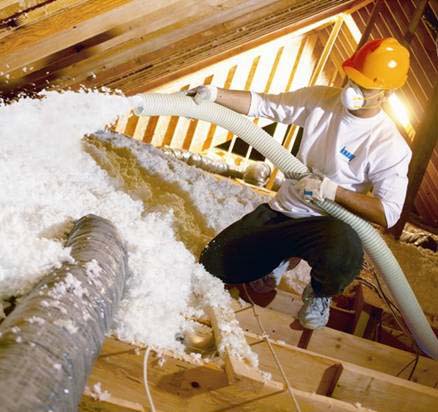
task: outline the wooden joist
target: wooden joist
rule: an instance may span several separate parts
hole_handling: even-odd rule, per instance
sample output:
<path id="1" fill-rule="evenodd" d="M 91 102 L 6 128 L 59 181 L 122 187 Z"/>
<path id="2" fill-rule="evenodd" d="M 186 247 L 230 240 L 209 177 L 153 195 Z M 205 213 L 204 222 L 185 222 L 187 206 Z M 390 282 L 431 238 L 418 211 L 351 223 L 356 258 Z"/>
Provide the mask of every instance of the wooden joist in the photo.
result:
<path id="1" fill-rule="evenodd" d="M 390 375 L 396 376 L 403 370 L 400 377 L 407 377 L 413 366 L 403 369 L 407 365 L 412 364 L 415 360 L 415 354 L 398 349 L 329 328 L 324 328 L 313 332 L 306 349 L 316 353 Z M 268 334 L 274 339 L 280 340 L 292 345 L 298 345 L 304 332 L 296 320 L 298 311 L 302 304 L 299 297 L 279 290 L 275 300 L 269 305 L 271 309 L 258 307 L 257 310 Z M 412 380 L 421 384 L 436 388 L 438 384 L 438 362 L 426 357 L 420 356 Z M 249 310 L 244 310 L 237 313 L 236 316 L 242 328 L 253 333 L 260 333 L 257 323 Z"/>
<path id="2" fill-rule="evenodd" d="M 347 362 L 321 355 L 289 345 L 276 344 L 275 349 L 293 385 L 298 389 L 308 392 L 313 392 L 331 396 L 336 399 L 353 403 L 358 402 L 365 406 L 378 411 L 399 412 L 411 412 L 415 404 L 415 411 L 433 411 L 438 401 L 438 390 L 365 368 Z M 280 376 L 269 357 L 269 352 L 263 343 L 252 347 L 263 361 L 261 368 L 272 373 L 274 379 L 279 380 Z M 250 335 L 253 339 L 257 339 L 257 335 Z"/>
<path id="3" fill-rule="evenodd" d="M 227 408 L 238 411 L 249 411 L 260 412 L 265 411 L 265 399 L 271 406 L 273 411 L 292 411 L 291 400 L 277 384 L 264 384 L 241 379 L 231 384 L 223 367 L 219 364 L 209 364 L 201 367 L 188 362 L 167 356 L 163 367 L 158 367 L 158 360 L 154 357 L 149 364 L 149 381 L 153 397 L 158 410 L 165 412 L 169 411 L 176 412 L 182 411 L 201 412 L 217 411 Z M 130 402 L 133 410 L 140 410 L 137 405 L 142 405 L 145 411 L 149 410 L 144 392 L 142 373 L 143 353 L 135 354 L 135 347 L 109 338 L 104 345 L 102 354 L 97 361 L 89 381 L 89 387 L 100 381 L 103 389 L 111 393 L 111 398 L 106 401 L 126 405 Z M 330 409 L 343 412 L 357 412 L 353 405 L 344 402 L 331 399 L 316 394 L 312 394 L 297 390 L 296 394 L 301 405 L 312 405 L 311 410 L 325 412 Z M 267 390 L 277 389 L 277 394 L 265 397 Z M 90 403 L 86 396 L 84 402 Z"/>
<path id="4" fill-rule="evenodd" d="M 313 411 L 357 411 L 355 404 L 359 403 L 364 406 L 363 410 L 373 409 L 382 412 L 404 411 L 433 412 L 438 400 L 438 390 L 375 371 L 288 345 L 271 342 L 285 370 L 300 405 Z M 220 362 L 215 362 L 202 366 L 192 364 L 186 361 L 168 358 L 162 368 L 157 366 L 157 359 L 151 360 L 149 366 L 149 380 L 158 409 L 165 411 L 216 411 L 233 406 L 235 411 L 265 411 L 268 404 L 273 411 L 293 411 L 293 404 L 289 396 L 282 388 L 279 374 L 265 343 L 258 343 L 252 347 L 260 354 L 261 368 L 273 374 L 274 382 L 264 384 L 252 376 L 247 380 L 237 367 L 237 379 L 232 381 Z M 142 352 L 137 355 L 135 347 L 109 338 L 88 382 L 90 387 L 97 382 L 101 382 L 103 389 L 108 391 L 115 400 L 122 399 L 134 404 L 147 405 L 142 382 Z M 260 336 L 248 333 L 247 338 L 249 343 L 260 340 Z"/>
<path id="5" fill-rule="evenodd" d="M 238 358 L 223 335 L 222 322 L 229 324 L 236 318 L 233 311 L 210 306 L 206 311 L 208 318 L 203 319 L 203 324 L 211 324 L 217 346 L 222 348 L 220 358 L 216 357 L 201 366 L 186 355 L 179 355 L 179 360 L 170 354 L 154 355 L 148 361 L 148 383 L 156 406 L 162 411 L 179 411 L 204 412 L 228 410 L 243 412 L 282 411 L 329 411 L 354 412 L 360 406 L 360 411 L 399 412 L 411 412 L 415 406 L 415 412 L 433 412 L 438 400 L 438 390 L 338 359 L 293 346 L 283 342 L 273 341 L 254 333 L 246 332 L 244 338 L 258 355 L 261 370 L 272 374 L 272 380 L 268 379 L 247 360 Z M 80 410 L 89 412 L 98 410 L 111 412 L 114 405 L 118 405 L 121 410 L 149 411 L 143 388 L 143 349 L 109 338 L 106 342 L 89 380 L 89 388 L 99 381 L 102 389 L 111 393 L 101 408 L 92 400 L 90 391 L 86 391 Z M 273 311 L 257 308 L 257 312 L 265 325 L 277 328 L 288 324 L 292 318 L 266 319 Z M 248 326 L 248 317 L 255 314 L 241 306 L 236 312 L 242 326 Z M 276 361 L 279 361 L 287 378 L 285 382 Z M 164 366 L 157 366 L 163 356 L 167 356 Z M 387 347 L 387 356 L 392 357 L 395 352 Z M 287 390 L 288 383 L 294 396 L 294 401 Z"/>
<path id="6" fill-rule="evenodd" d="M 142 404 L 129 401 L 108 394 L 108 398 L 101 399 L 87 387 L 83 395 L 79 408 L 81 412 L 133 412 L 131 411 L 140 412 L 146 412 L 147 410 Z"/>

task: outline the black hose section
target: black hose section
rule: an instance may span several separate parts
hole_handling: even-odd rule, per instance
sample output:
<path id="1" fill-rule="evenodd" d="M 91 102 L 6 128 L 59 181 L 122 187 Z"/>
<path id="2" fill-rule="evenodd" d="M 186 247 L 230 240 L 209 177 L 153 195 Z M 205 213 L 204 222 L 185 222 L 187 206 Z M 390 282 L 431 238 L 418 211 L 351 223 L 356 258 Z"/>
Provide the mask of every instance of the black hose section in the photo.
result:
<path id="1" fill-rule="evenodd" d="M 74 263 L 66 263 L 43 278 L 30 294 L 22 298 L 17 306 L 0 326 L 0 411 L 5 412 L 76 412 L 94 361 L 100 351 L 105 335 L 112 323 L 113 316 L 121 299 L 128 271 L 126 248 L 116 228 L 110 221 L 94 215 L 87 215 L 77 221 L 67 240 L 66 246 L 70 247 Z"/>

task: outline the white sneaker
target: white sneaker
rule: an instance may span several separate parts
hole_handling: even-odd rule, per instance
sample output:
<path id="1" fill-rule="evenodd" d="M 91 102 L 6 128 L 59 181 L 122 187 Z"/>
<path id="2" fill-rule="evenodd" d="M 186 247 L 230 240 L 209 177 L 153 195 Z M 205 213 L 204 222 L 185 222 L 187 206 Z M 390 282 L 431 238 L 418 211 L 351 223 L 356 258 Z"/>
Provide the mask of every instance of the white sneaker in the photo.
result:
<path id="1" fill-rule="evenodd" d="M 304 290 L 302 295 L 303 305 L 298 314 L 298 319 L 303 327 L 309 329 L 316 329 L 324 327 L 328 323 L 329 318 L 331 299 L 330 297 L 318 297 L 314 295 L 314 291 L 309 283 Z"/>
<path id="2" fill-rule="evenodd" d="M 284 259 L 271 273 L 271 275 L 274 277 L 276 285 L 278 286 L 280 283 L 281 279 L 283 275 L 287 270 L 289 266 L 289 259 Z"/>

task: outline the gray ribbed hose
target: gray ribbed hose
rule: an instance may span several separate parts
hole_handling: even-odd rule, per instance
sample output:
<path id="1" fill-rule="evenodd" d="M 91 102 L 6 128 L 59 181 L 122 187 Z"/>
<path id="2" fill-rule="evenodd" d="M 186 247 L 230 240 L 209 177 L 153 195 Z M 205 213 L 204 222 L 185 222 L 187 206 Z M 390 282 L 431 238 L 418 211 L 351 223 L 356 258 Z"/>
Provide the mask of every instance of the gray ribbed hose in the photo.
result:
<path id="1" fill-rule="evenodd" d="M 0 326 L 0 412 L 77 412 L 88 375 L 99 352 L 122 295 L 128 270 L 126 248 L 116 228 L 109 220 L 93 215 L 87 215 L 77 221 L 68 238 L 65 246 L 70 248 L 74 262 L 66 263 L 43 278 L 32 292 L 22 298 L 17 306 Z"/>
<path id="2" fill-rule="evenodd" d="M 141 94 L 142 101 L 134 111 L 138 115 L 148 116 L 165 115 L 175 115 L 207 121 L 218 125 L 232 132 L 265 156 L 286 175 L 293 174 L 300 174 L 308 172 L 307 168 L 268 134 L 245 117 L 215 103 L 203 103 L 199 105 L 195 104 L 192 98 L 179 94 L 168 95 L 162 94 Z M 402 314 L 405 321 L 420 348 L 428 355 L 434 359 L 438 359 L 438 340 L 431 328 L 401 268 L 384 241 L 369 223 L 351 213 L 338 204 L 326 200 L 316 204 L 331 215 L 349 224 L 358 234 L 362 241 L 365 250 L 372 260 L 378 271 L 385 281 Z"/>

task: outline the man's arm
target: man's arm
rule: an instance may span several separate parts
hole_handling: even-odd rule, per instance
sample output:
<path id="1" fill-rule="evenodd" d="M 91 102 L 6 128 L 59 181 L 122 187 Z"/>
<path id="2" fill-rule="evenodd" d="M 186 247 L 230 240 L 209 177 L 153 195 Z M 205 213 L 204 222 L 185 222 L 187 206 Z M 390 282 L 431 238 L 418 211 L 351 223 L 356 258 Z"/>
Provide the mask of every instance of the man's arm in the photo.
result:
<path id="1" fill-rule="evenodd" d="M 270 119 L 274 121 L 289 124 L 296 124 L 300 126 L 304 125 L 307 115 L 307 103 L 311 100 L 319 101 L 320 95 L 327 90 L 324 88 L 303 88 L 295 91 L 276 94 L 254 93 L 247 91 L 222 89 L 211 85 L 202 85 L 186 91 L 185 94 L 194 98 L 195 103 L 199 104 L 202 102 L 215 102 L 236 112 L 254 117 L 260 117 Z"/>
<path id="2" fill-rule="evenodd" d="M 383 206 L 379 198 L 370 195 L 353 192 L 338 186 L 336 192 L 335 202 L 336 202 L 355 214 L 371 222 L 376 223 L 386 228 L 388 226 Z"/>
<path id="3" fill-rule="evenodd" d="M 218 88 L 217 95 L 215 102 L 219 104 L 235 111 L 242 114 L 247 115 L 249 112 L 251 101 L 251 93 L 247 91 L 233 90 Z"/>
<path id="4" fill-rule="evenodd" d="M 215 102 L 223 106 L 245 115 L 249 113 L 251 102 L 251 93 L 247 91 L 233 90 L 225 89 L 210 85 L 201 85 L 189 90 L 185 92 L 186 95 L 194 97 L 195 102 L 199 104 L 203 101 Z"/>
<path id="5" fill-rule="evenodd" d="M 295 182 L 295 189 L 304 202 L 309 202 L 317 200 L 321 201 L 327 199 L 336 202 L 355 214 L 371 222 L 387 227 L 388 225 L 384 208 L 382 202 L 378 197 L 354 192 L 339 186 L 335 182 L 318 172 L 305 175 Z"/>

